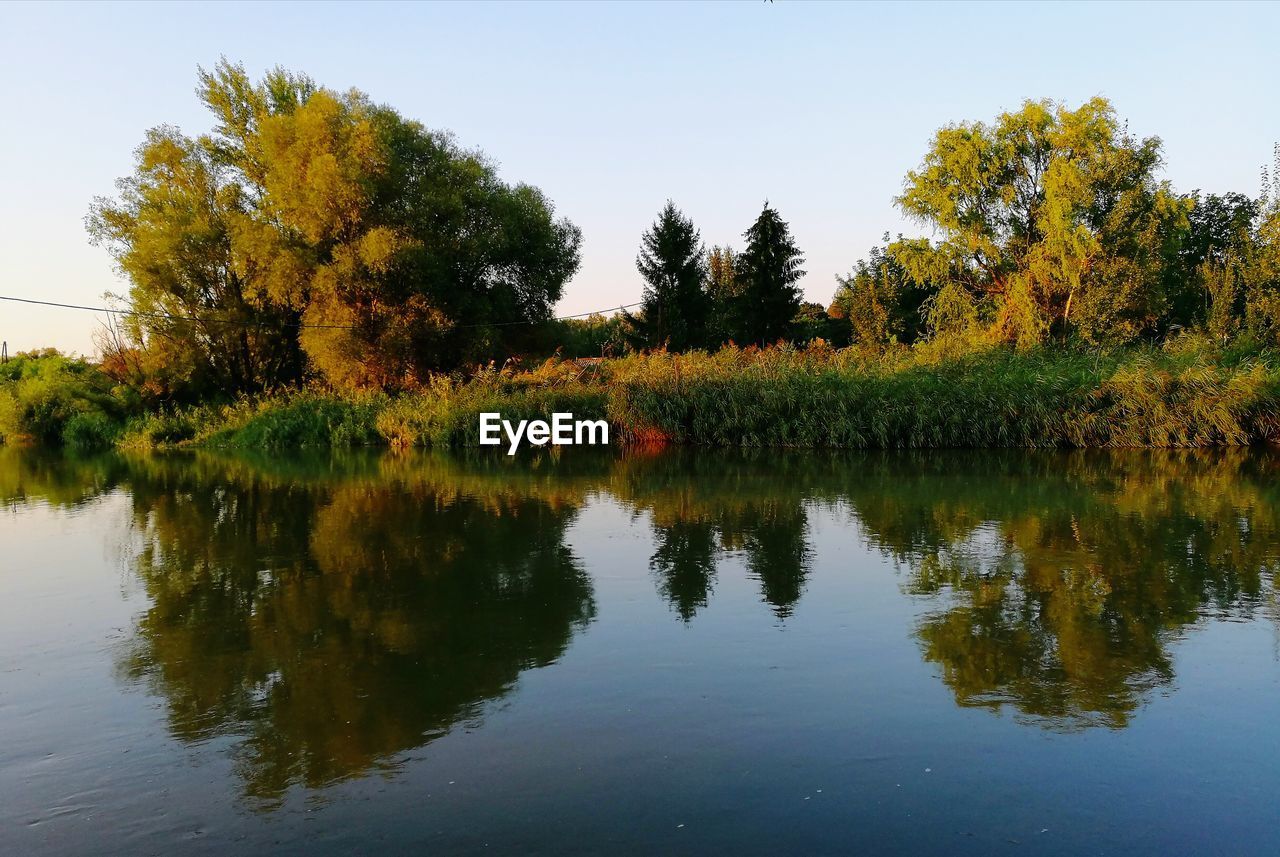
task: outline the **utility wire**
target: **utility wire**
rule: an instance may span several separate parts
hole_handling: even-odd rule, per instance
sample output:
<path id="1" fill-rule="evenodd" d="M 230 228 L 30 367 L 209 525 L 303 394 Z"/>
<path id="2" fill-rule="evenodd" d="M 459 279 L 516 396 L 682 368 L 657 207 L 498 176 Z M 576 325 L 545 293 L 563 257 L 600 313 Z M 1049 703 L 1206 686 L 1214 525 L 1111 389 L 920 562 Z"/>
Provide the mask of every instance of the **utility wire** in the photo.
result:
<path id="1" fill-rule="evenodd" d="M 178 321 L 204 322 L 209 323 L 260 327 L 262 322 L 245 321 L 228 319 L 212 319 L 166 313 L 156 313 L 127 309 L 117 309 L 55 302 L 11 296 L 0 295 L 0 301 L 5 301 L 58 308 L 70 309 L 109 314 L 128 315 L 139 317 Z M 561 321 L 591 316 L 614 310 L 623 310 L 642 305 L 638 302 L 584 313 L 553 317 L 549 321 Z M 466 328 L 541 324 L 540 320 L 520 320 L 483 324 L 454 325 L 459 328 Z M 332 329 L 347 330 L 358 329 L 355 325 L 310 324 L 298 324 L 299 329 Z"/>

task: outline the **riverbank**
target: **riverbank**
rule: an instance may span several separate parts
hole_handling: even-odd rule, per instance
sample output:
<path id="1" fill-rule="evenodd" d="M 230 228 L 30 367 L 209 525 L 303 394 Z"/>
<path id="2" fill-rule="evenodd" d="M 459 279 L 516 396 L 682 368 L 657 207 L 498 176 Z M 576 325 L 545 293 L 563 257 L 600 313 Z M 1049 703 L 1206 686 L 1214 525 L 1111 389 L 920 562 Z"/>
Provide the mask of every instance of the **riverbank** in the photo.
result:
<path id="1" fill-rule="evenodd" d="M 1180 347 L 1091 351 L 1050 349 L 1021 352 L 1004 349 L 949 354 L 940 346 L 874 353 L 825 347 L 635 355 L 603 361 L 548 361 L 532 369 L 484 370 L 465 380 L 441 376 L 412 394 L 342 393 L 307 387 L 230 403 L 163 409 L 121 418 L 129 404 L 103 390 L 76 400 L 89 405 L 63 408 L 62 440 L 72 446 L 114 445 L 135 450 L 199 446 L 256 449 L 377 446 L 404 447 L 477 447 L 480 412 L 498 412 L 510 420 L 548 418 L 553 412 L 570 412 L 580 419 L 607 419 L 615 443 L 705 444 L 719 446 L 877 448 L 918 447 L 1184 447 L 1250 444 L 1280 439 L 1280 362 L 1268 351 L 1226 352 L 1189 338 Z M 11 436 L 21 419 L 12 382 L 0 412 Z M 42 428 L 43 437 L 56 436 L 56 426 Z"/>
<path id="2" fill-rule="evenodd" d="M 802 350 L 774 349 L 758 352 L 729 349 L 713 354 L 654 354 L 588 364 L 552 360 L 532 371 L 482 373 L 465 382 L 440 381 L 419 392 L 395 397 L 298 391 L 232 405 L 159 415 L 136 422 L 120 439 L 126 446 L 204 445 L 254 448 L 379 445 L 413 447 L 478 445 L 479 413 L 498 412 L 510 420 L 547 418 L 556 411 L 609 422 L 616 442 L 798 447 L 892 448 L 901 447 L 1142 447 L 1240 445 L 1280 437 L 1280 368 L 1264 354 L 1237 359 L 1198 351 L 1034 352 L 995 351 L 938 359 L 916 352 L 873 356 L 818 347 Z"/>

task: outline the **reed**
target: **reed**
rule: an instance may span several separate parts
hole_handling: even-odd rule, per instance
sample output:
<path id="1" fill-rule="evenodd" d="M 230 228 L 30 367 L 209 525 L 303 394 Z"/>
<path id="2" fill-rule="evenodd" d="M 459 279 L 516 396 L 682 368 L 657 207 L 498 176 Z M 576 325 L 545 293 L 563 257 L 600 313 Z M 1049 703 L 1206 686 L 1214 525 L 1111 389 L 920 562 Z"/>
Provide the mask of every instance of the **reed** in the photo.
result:
<path id="1" fill-rule="evenodd" d="M 559 411 L 584 419 L 608 419 L 614 437 L 631 444 L 659 443 L 754 447 L 907 448 L 986 447 L 1194 447 L 1245 444 L 1280 439 L 1280 366 L 1269 352 L 1225 355 L 1195 341 L 1178 347 L 1089 351 L 1049 348 L 1023 352 L 1008 349 L 958 350 L 938 345 L 873 353 L 815 345 L 807 348 L 723 349 L 715 353 L 633 355 L 588 366 L 554 359 L 528 370 L 484 370 L 466 379 L 440 376 L 415 392 L 395 396 L 300 390 L 222 405 L 149 415 L 130 424 L 121 445 L 137 447 L 199 445 L 262 449 L 317 446 L 469 447 L 477 445 L 480 413 L 493 411 L 510 420 L 544 419 Z"/>

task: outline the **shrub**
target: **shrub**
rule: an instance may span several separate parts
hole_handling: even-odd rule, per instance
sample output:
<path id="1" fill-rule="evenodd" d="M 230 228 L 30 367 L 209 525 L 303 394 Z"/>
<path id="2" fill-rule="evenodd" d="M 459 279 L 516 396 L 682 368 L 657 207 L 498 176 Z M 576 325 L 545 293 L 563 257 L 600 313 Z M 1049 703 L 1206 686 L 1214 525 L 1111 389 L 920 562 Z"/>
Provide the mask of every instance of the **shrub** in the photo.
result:
<path id="1" fill-rule="evenodd" d="M 942 338 L 914 347 L 834 349 L 824 343 L 672 354 L 662 351 L 597 362 L 550 360 L 528 369 L 482 369 L 468 379 L 439 375 L 417 390 L 392 397 L 378 393 L 336 393 L 307 389 L 178 410 L 161 410 L 132 420 L 121 438 L 113 412 L 127 407 L 99 391 L 83 367 L 24 368 L 0 379 L 0 435 L 25 435 L 87 449 L 108 445 L 146 449 L 198 444 L 262 450 L 304 447 L 410 446 L 476 447 L 480 412 L 499 412 L 506 420 L 547 419 L 555 412 L 569 412 L 581 419 L 608 419 L 616 441 L 763 447 L 884 447 L 1189 446 L 1240 444 L 1280 438 L 1280 370 L 1273 352 L 1236 343 L 1226 349 L 1203 335 L 1183 335 L 1161 349 L 1079 350 L 1056 348 L 1016 349 Z"/>
<path id="2" fill-rule="evenodd" d="M 65 447 L 80 452 L 100 451 L 111 448 L 122 431 L 120 424 L 100 412 L 82 412 L 74 415 L 66 423 L 62 433 L 62 442 Z"/>
<path id="3" fill-rule="evenodd" d="M 385 396 L 374 394 L 353 394 L 345 396 L 307 391 L 301 391 L 223 410 L 223 419 L 228 425 L 203 432 L 197 439 L 212 445 L 263 449 L 317 447 L 350 447 L 371 445 L 380 441 L 375 426 L 376 415 L 386 401 Z"/>
<path id="4" fill-rule="evenodd" d="M 160 411 L 147 414 L 131 422 L 124 431 L 119 441 L 120 447 L 141 450 L 158 449 L 177 445 L 196 437 L 196 423 L 194 411 Z"/>
<path id="5" fill-rule="evenodd" d="M 74 431 L 79 439 L 87 439 L 86 431 L 108 432 L 108 423 L 117 423 L 123 404 L 112 396 L 110 380 L 84 359 L 69 358 L 51 349 L 38 352 L 22 353 L 0 367 L 0 439 L 6 442 L 28 439 L 51 445 L 62 444 L 67 427 L 75 418 L 82 418 Z"/>

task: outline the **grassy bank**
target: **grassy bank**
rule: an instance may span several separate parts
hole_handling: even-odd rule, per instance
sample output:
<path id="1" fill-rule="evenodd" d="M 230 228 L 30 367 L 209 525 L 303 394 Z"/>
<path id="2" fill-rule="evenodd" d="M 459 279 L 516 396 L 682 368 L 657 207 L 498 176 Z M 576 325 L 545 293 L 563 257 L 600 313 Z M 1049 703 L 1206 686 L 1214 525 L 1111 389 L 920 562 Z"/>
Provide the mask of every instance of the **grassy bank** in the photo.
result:
<path id="1" fill-rule="evenodd" d="M 1089 352 L 1048 350 L 1021 353 L 1002 349 L 959 355 L 921 349 L 875 354 L 823 348 L 638 355 L 587 366 L 554 360 L 528 371 L 483 372 L 464 382 L 441 378 L 417 392 L 396 397 L 301 390 L 233 404 L 154 413 L 130 421 L 117 442 L 132 449 L 195 445 L 246 448 L 388 445 L 398 447 L 477 446 L 479 413 L 498 410 L 506 419 L 545 418 L 557 410 L 610 421 L 615 442 L 858 448 L 931 447 L 1178 447 L 1246 444 L 1280 439 L 1280 364 L 1267 352 L 1230 355 L 1193 341 L 1178 348 Z"/>
<path id="2" fill-rule="evenodd" d="M 509 420 L 548 418 L 553 411 L 609 421 L 615 442 L 855 448 L 934 447 L 1184 447 L 1243 444 L 1280 440 L 1280 360 L 1269 351 L 1230 352 L 1188 336 L 1171 348 L 1100 351 L 1053 349 L 950 352 L 941 344 L 876 353 L 824 347 L 637 355 L 587 365 L 554 359 L 529 370 L 479 372 L 465 380 L 441 376 L 414 392 L 394 397 L 379 393 L 343 394 L 310 387 L 229 403 L 145 410 L 127 388 L 112 388 L 91 365 L 55 355 L 23 357 L 5 364 L 0 380 L 0 440 L 89 448 L 153 449 L 194 446 L 258 449 L 377 446 L 408 447 L 477 446 L 479 413 L 496 410 Z"/>

